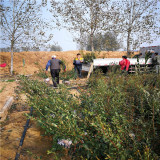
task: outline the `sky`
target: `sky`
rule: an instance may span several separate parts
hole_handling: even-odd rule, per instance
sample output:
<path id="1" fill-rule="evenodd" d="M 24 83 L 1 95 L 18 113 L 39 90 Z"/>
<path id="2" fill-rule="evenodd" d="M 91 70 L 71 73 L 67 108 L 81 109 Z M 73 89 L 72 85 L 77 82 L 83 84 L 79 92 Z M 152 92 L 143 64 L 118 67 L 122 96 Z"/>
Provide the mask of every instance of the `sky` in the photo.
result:
<path id="1" fill-rule="evenodd" d="M 53 32 L 52 32 L 54 35 L 52 43 L 55 43 L 61 46 L 64 52 L 65 51 L 72 50 L 76 50 L 80 48 L 77 47 L 77 43 L 73 41 L 74 36 L 67 30 L 67 29 L 63 28 L 59 30 L 57 29 L 53 30 Z M 151 46 L 155 46 L 160 45 L 160 36 L 159 34 L 159 38 L 154 40 L 153 43 L 150 44 L 145 42 L 140 45 L 140 47 Z M 44 16 L 48 18 L 48 19 L 52 19 L 52 15 L 48 12 L 44 12 Z M 50 8 L 49 4 L 49 2 L 47 7 Z M 62 1 L 64 0 L 60 0 L 58 1 Z M 160 28 L 160 24 L 159 22 L 159 26 Z M 125 49 L 125 45 L 124 43 L 124 47 Z"/>
<path id="2" fill-rule="evenodd" d="M 76 42 L 74 42 L 74 38 L 72 34 L 64 28 L 59 29 L 57 28 L 58 29 L 48 30 L 48 34 L 52 32 L 53 36 L 54 34 L 52 41 L 51 39 L 50 44 L 56 44 L 61 46 L 63 50 L 64 51 L 75 50 L 80 49 L 76 46 L 78 46 Z M 154 42 L 150 44 L 149 44 L 145 42 L 140 45 L 140 47 L 151 46 L 153 46 L 160 45 L 160 35 L 159 38 L 154 40 Z M 53 18 L 52 14 L 48 11 L 46 10 L 45 6 L 43 10 L 42 9 L 43 14 L 43 18 L 44 17 L 50 21 L 50 23 Z M 48 10 L 50 9 L 50 3 L 49 3 L 47 5 Z M 37 0 L 38 4 L 39 3 L 43 0 Z M 4 3 L 8 1 L 6 0 L 4 0 Z M 159 25 L 160 27 L 160 22 Z M 48 2 L 50 1 L 48 0 Z M 63 0 L 59 0 L 61 1 Z M 2 47 L 2 44 L 1 45 Z"/>
<path id="3" fill-rule="evenodd" d="M 59 31 L 60 30 L 56 30 L 53 32 L 54 36 L 54 41 L 58 43 L 58 45 L 60 45 L 62 47 L 63 51 L 73 50 L 77 50 L 78 48 L 77 49 L 77 44 L 73 41 L 73 37 L 72 34 L 65 29 L 62 29 Z M 155 46 L 160 45 L 160 38 L 156 39 L 153 41 L 154 42 L 150 44 L 145 42 L 140 45 L 140 47 L 153 46 Z"/>
<path id="4" fill-rule="evenodd" d="M 55 42 L 62 47 L 63 51 L 76 50 L 77 50 L 77 43 L 73 41 L 73 36 L 70 32 L 65 29 L 57 30 L 57 29 L 53 31 L 54 38 L 53 42 Z"/>

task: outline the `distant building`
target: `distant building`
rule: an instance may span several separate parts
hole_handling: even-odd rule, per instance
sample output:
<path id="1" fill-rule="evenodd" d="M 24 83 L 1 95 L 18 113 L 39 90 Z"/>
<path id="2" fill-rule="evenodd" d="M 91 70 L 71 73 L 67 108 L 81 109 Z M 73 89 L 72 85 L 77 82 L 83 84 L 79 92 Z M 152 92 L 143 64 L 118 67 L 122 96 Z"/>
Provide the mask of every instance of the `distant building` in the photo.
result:
<path id="1" fill-rule="evenodd" d="M 158 53 L 159 55 L 160 53 L 160 45 L 156 46 L 152 46 L 144 47 L 140 47 L 140 53 L 144 54 L 143 55 L 148 51 L 152 51 L 152 50 Z"/>

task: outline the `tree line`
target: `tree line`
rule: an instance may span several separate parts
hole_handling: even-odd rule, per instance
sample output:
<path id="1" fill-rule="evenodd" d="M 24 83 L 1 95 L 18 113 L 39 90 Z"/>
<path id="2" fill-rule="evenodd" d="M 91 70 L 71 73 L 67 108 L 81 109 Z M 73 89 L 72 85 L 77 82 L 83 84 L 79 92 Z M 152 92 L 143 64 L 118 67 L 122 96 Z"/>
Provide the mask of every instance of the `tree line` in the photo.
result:
<path id="1" fill-rule="evenodd" d="M 50 46 L 48 47 L 50 48 L 43 48 L 43 49 L 39 47 L 32 47 L 32 48 L 28 46 L 29 47 L 18 47 L 20 48 L 14 47 L 14 50 L 12 51 L 16 52 L 29 51 L 62 51 L 62 47 L 59 45 L 52 45 Z M 0 48 L 0 51 L 3 52 L 10 52 L 10 47 L 2 47 L 4 48 Z"/>
<path id="2" fill-rule="evenodd" d="M 114 33 L 108 32 L 103 35 L 102 34 L 98 34 L 93 37 L 93 43 L 95 52 L 96 51 L 114 51 L 120 48 L 120 43 L 117 39 L 116 35 Z M 37 46 L 29 47 L 31 46 L 19 47 L 14 47 L 13 53 L 14 52 L 31 51 L 63 51 L 62 47 L 61 46 L 57 44 L 52 44 L 54 45 L 50 45 L 44 48 L 40 48 L 39 46 L 35 47 Z M 91 51 L 90 38 L 86 36 L 85 43 L 86 41 L 85 46 L 80 45 L 79 48 L 79 49 L 83 50 L 84 49 L 88 51 Z M 3 52 L 10 52 L 10 47 L 2 47 L 4 48 L 0 48 L 0 51 Z M 121 46 L 122 48 L 122 45 Z"/>

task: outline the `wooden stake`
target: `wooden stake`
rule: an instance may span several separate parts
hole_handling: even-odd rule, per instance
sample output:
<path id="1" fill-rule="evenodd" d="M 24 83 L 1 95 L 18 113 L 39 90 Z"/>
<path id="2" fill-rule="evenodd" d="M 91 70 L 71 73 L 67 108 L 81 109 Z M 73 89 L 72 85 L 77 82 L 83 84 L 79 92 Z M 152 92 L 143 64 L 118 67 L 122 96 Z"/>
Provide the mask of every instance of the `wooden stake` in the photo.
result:
<path id="1" fill-rule="evenodd" d="M 93 64 L 92 62 L 87 76 L 87 78 L 88 80 L 90 76 L 92 71 L 93 71 Z"/>

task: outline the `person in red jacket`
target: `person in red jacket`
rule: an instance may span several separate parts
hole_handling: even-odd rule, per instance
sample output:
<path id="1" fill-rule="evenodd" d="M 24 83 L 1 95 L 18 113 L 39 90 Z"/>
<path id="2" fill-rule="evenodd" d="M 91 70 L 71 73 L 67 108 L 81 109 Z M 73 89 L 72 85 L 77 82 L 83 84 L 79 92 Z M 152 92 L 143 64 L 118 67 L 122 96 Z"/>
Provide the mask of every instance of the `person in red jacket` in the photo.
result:
<path id="1" fill-rule="evenodd" d="M 130 62 L 127 58 L 127 56 L 122 56 L 122 58 L 123 60 L 119 62 L 119 64 L 121 67 L 122 72 L 127 72 L 128 74 L 129 66 L 130 66 Z"/>

